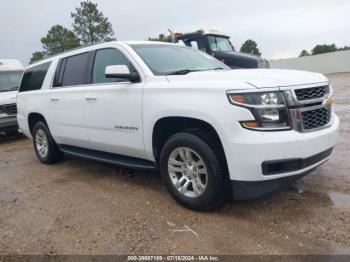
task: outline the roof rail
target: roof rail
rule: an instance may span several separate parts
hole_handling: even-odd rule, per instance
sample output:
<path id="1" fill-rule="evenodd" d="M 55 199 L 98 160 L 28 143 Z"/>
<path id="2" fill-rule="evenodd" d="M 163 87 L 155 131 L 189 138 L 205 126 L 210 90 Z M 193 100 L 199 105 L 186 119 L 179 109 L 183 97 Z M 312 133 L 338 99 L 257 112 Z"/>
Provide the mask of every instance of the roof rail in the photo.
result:
<path id="1" fill-rule="evenodd" d="M 81 46 L 70 49 L 53 55 L 45 57 L 39 60 L 37 60 L 31 64 L 30 65 L 46 60 L 54 57 L 68 53 L 74 51 L 82 49 L 88 47 L 99 45 L 105 43 L 112 42 L 116 42 L 114 39 L 113 41 L 101 42 L 99 42 L 88 44 Z"/>

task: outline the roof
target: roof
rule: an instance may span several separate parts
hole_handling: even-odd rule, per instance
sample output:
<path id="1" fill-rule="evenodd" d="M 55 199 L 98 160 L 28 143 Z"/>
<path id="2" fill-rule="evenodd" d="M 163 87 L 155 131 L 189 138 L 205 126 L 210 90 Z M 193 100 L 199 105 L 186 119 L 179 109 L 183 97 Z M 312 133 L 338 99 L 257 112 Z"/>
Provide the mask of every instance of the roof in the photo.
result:
<path id="1" fill-rule="evenodd" d="M 120 42 L 127 43 L 125 44 L 132 45 L 138 45 L 136 44 L 142 45 L 140 44 L 145 45 L 157 44 L 168 45 L 174 45 L 178 46 L 178 44 L 169 42 L 157 41 L 153 41 L 147 40 L 145 41 L 118 41 Z"/>
<path id="2" fill-rule="evenodd" d="M 24 70 L 24 68 L 22 64 L 19 60 L 11 59 L 0 59 L 0 71 L 20 71 Z"/>
<path id="3" fill-rule="evenodd" d="M 117 44 L 125 44 L 129 45 L 144 44 L 154 44 L 173 45 L 177 45 L 178 47 L 178 44 L 168 42 L 152 41 L 146 40 L 148 41 L 112 41 L 108 42 L 96 43 L 88 45 L 86 45 L 75 48 L 56 54 L 36 61 L 32 64 L 29 65 L 28 68 L 33 67 L 31 66 L 36 65 L 49 61 L 54 58 L 66 54 L 75 52 L 81 50 L 87 49 L 86 52 L 88 52 L 90 47 L 97 47 L 101 46 L 102 47 L 106 45 Z"/>

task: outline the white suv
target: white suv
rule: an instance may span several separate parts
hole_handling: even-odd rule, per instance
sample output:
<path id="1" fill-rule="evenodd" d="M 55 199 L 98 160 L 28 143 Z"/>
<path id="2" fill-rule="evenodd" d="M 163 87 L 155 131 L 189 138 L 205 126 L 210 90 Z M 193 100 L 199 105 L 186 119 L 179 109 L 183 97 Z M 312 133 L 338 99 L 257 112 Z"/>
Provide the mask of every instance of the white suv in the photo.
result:
<path id="1" fill-rule="evenodd" d="M 160 170 L 163 180 L 173 197 L 184 206 L 197 210 L 206 210 L 214 208 L 231 196 L 235 199 L 250 199 L 267 195 L 281 189 L 328 160 L 336 143 L 339 121 L 332 109 L 332 89 L 328 80 L 321 74 L 308 72 L 264 69 L 231 70 L 224 64 L 203 52 L 190 48 L 167 43 L 147 42 L 110 42 L 74 50 L 42 61 L 28 67 L 25 72 L 17 98 L 19 126 L 26 135 L 33 138 L 34 149 L 40 161 L 48 165 L 61 160 L 64 153 L 132 168 L 147 170 Z"/>

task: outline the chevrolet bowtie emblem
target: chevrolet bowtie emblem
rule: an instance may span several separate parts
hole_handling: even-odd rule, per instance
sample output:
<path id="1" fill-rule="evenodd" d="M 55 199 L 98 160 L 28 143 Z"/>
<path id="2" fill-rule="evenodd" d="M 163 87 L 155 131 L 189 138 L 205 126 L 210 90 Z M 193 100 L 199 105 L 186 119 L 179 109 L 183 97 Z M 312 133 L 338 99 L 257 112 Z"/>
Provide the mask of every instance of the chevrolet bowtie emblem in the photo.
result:
<path id="1" fill-rule="evenodd" d="M 331 97 L 330 97 L 326 99 L 324 99 L 322 104 L 330 107 L 333 105 L 334 101 L 335 100 Z"/>

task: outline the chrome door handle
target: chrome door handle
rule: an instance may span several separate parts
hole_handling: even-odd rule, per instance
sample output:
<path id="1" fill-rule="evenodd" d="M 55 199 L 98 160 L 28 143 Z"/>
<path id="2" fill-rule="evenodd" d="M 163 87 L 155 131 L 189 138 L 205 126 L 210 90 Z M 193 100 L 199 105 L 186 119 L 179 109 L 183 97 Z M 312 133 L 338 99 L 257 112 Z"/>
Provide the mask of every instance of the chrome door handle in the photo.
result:
<path id="1" fill-rule="evenodd" d="M 57 97 L 51 97 L 50 100 L 53 101 L 59 101 L 59 98 Z"/>

